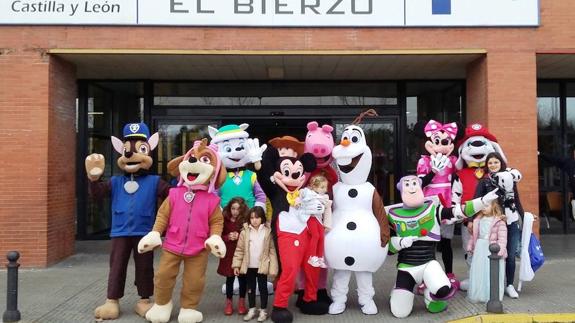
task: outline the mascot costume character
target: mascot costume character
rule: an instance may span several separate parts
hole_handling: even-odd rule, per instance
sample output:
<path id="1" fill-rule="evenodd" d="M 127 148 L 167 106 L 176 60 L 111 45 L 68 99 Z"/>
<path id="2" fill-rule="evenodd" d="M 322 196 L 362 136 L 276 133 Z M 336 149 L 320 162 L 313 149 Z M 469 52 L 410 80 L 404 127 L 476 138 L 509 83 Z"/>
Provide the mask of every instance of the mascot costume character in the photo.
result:
<path id="1" fill-rule="evenodd" d="M 389 227 L 382 200 L 372 184 L 367 181 L 372 162 L 371 150 L 367 145 L 363 130 L 359 126 L 349 125 L 343 132 L 340 144 L 334 148 L 332 154 L 339 170 L 341 181 L 335 184 L 333 188 L 333 221 L 332 228 L 325 236 L 325 257 L 328 267 L 335 269 L 331 291 L 331 296 L 333 300 L 329 308 L 329 314 L 338 314 L 345 311 L 350 278 L 355 273 L 358 289 L 358 301 L 364 314 L 376 314 L 378 310 L 373 298 L 375 294 L 372 279 L 373 273 L 378 270 L 385 260 L 388 253 Z"/>
<path id="2" fill-rule="evenodd" d="M 485 158 L 491 152 L 499 152 L 506 163 L 506 158 L 494 135 L 493 135 L 482 125 L 478 123 L 474 123 L 465 129 L 465 135 L 457 143 L 459 157 L 456 162 L 457 171 L 454 177 L 452 185 L 452 207 L 463 207 L 466 202 L 474 198 L 478 181 L 488 175 L 484 172 Z M 468 244 L 470 237 L 469 230 L 461 230 L 462 238 L 462 242 L 464 250 Z M 461 289 L 466 291 L 468 280 L 461 281 Z M 470 258 L 466 256 L 469 263 Z"/>
<path id="3" fill-rule="evenodd" d="M 224 221 L 220 206 L 220 198 L 213 192 L 225 181 L 226 173 L 217 152 L 217 146 L 207 146 L 207 138 L 195 142 L 193 148 L 188 151 L 179 165 L 179 178 L 178 186 L 170 189 L 168 197 L 160 207 L 152 231 L 142 238 L 138 245 L 138 252 L 143 253 L 151 251 L 161 245 L 163 249 L 158 270 L 155 275 L 154 286 L 155 305 L 146 313 L 146 319 L 154 323 L 164 323 L 170 320 L 172 309 L 172 294 L 181 263 L 184 263 L 183 281 L 180 300 L 181 309 L 178 318 L 178 323 L 191 323 L 202 322 L 203 314 L 196 310 L 203 292 L 209 251 L 217 257 L 223 258 L 227 250 L 221 236 Z M 166 236 L 163 244 L 160 235 L 166 231 Z"/>
<path id="4" fill-rule="evenodd" d="M 490 192 L 483 197 L 468 201 L 465 206 L 463 215 L 460 208 L 444 208 L 437 197 L 425 199 L 421 185 L 421 179 L 414 175 L 402 177 L 396 187 L 401 193 L 403 203 L 393 205 L 385 207 L 391 225 L 395 232 L 390 241 L 389 248 L 392 253 L 398 253 L 398 271 L 395 285 L 390 297 L 390 305 L 392 314 L 397 318 L 406 318 L 412 312 L 414 297 L 413 291 L 416 284 L 425 283 L 425 288 L 423 292 L 427 310 L 433 313 L 441 312 L 447 308 L 447 300 L 453 296 L 457 290 L 450 282 L 440 265 L 435 259 L 435 245 L 440 239 L 440 222 L 454 218 L 462 219 L 467 216 L 472 216 L 490 204 L 493 200 L 497 199 L 497 189 Z"/>
<path id="5" fill-rule="evenodd" d="M 277 240 L 278 251 L 281 265 L 281 271 L 278 278 L 271 317 L 273 322 L 288 323 L 293 321 L 293 314 L 287 309 L 289 298 L 294 292 L 297 274 L 303 268 L 305 279 L 305 287 L 303 300 L 297 304 L 302 313 L 314 315 L 327 314 L 328 304 L 321 302 L 317 299 L 317 285 L 319 277 L 319 268 L 313 267 L 307 262 L 311 254 L 308 245 L 310 236 L 308 232 L 306 215 L 322 213 L 324 209 L 323 203 L 316 200 L 302 200 L 298 207 L 295 206 L 299 191 L 306 181 L 306 174 L 314 170 L 316 166 L 315 158 L 310 154 L 303 154 L 303 143 L 290 136 L 285 136 L 272 139 L 269 143 L 274 147 L 264 150 L 261 167 L 258 171 L 258 176 L 263 189 L 270 200 L 273 208 L 272 221 L 272 229 Z"/>
<path id="6" fill-rule="evenodd" d="M 328 195 L 333 199 L 333 185 L 337 184 L 338 178 L 337 173 L 331 165 L 333 160 L 332 151 L 335 145 L 332 134 L 333 130 L 332 126 L 327 124 L 320 126 L 317 121 L 312 121 L 307 124 L 307 133 L 305 138 L 304 153 L 310 153 L 315 157 L 317 168 L 308 175 L 307 180 L 316 175 L 322 175 L 328 180 Z M 327 286 L 328 274 L 327 269 L 321 267 L 318 285 L 318 299 L 324 302 L 331 303 L 332 301 L 327 292 Z M 303 297 L 303 291 L 305 284 L 305 277 L 301 272 L 298 278 L 298 305 Z M 324 222 L 324 226 L 330 227 L 332 225 Z M 317 221 L 311 219 L 307 221 Z"/>
<path id="7" fill-rule="evenodd" d="M 434 120 L 430 120 L 423 127 L 423 123 L 419 123 L 416 127 L 416 132 L 419 136 L 427 139 L 425 143 L 425 148 L 429 155 L 423 155 L 418 162 L 417 167 L 417 174 L 422 180 L 423 192 L 425 197 L 437 195 L 443 206 L 448 208 L 451 207 L 451 191 L 452 177 L 456 171 L 455 165 L 457 158 L 451 155 L 455 147 L 455 141 L 463 136 L 464 128 L 453 122 L 446 124 L 442 124 Z M 452 286 L 459 288 L 459 282 L 456 278 L 453 272 L 453 253 L 451 243 L 454 233 L 454 223 L 441 224 L 441 240 L 438 247 L 441 251 L 446 274 L 449 278 Z M 418 291 L 421 293 L 425 287 L 421 285 Z"/>
<path id="8" fill-rule="evenodd" d="M 123 130 L 124 141 L 112 136 L 111 140 L 114 148 L 121 156 L 117 160 L 118 167 L 125 172 L 122 176 L 112 176 L 110 180 L 105 182 L 100 180 L 105 168 L 105 159 L 103 155 L 97 154 L 91 154 L 86 158 L 85 163 L 87 175 L 90 182 L 89 191 L 91 197 L 97 200 L 101 200 L 106 197 L 111 197 L 112 214 L 110 268 L 106 302 L 95 310 L 95 318 L 103 320 L 118 318 L 120 313 L 119 299 L 123 297 L 128 263 L 132 251 L 136 249 L 138 242 L 152 227 L 155 219 L 157 198 L 165 198 L 170 186 L 157 175 L 149 175 L 148 171 L 152 165 L 151 151 L 157 146 L 159 138 L 158 132 L 151 136 L 148 127 L 143 123 L 126 124 Z M 143 255 L 133 252 L 136 276 L 135 283 L 140 299 L 133 309 L 143 317 L 152 305 L 149 298 L 153 293 L 153 253 Z"/>
<path id="9" fill-rule="evenodd" d="M 266 148 L 266 144 L 259 148 L 259 139 L 248 139 L 249 135 L 246 131 L 249 125 L 245 124 L 238 125 L 230 124 L 217 129 L 208 125 L 209 132 L 211 139 L 211 144 L 217 144 L 218 148 L 218 153 L 227 172 L 226 180 L 222 186 L 218 190 L 221 200 L 221 207 L 224 208 L 233 197 L 242 197 L 249 208 L 259 206 L 266 210 L 266 196 L 258 182 L 256 173 L 245 168 L 250 163 L 257 163 L 261 161 L 262 153 Z M 253 149 L 247 146 L 252 145 Z"/>

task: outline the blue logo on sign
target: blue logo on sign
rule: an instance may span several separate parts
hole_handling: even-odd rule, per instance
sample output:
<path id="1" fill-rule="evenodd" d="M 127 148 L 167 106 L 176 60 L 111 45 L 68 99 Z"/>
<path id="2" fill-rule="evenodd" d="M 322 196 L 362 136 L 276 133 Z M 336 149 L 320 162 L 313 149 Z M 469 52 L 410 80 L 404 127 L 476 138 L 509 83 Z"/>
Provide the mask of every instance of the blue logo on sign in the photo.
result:
<path id="1" fill-rule="evenodd" d="M 451 0 L 432 0 L 432 14 L 435 15 L 450 15 L 451 13 Z"/>

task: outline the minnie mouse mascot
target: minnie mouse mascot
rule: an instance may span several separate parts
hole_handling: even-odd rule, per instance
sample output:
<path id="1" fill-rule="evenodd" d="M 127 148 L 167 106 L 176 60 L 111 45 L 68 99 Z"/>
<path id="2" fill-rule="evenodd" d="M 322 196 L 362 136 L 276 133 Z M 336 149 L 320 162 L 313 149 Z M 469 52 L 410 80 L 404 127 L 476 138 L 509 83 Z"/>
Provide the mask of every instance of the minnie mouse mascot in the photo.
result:
<path id="1" fill-rule="evenodd" d="M 455 165 L 457 160 L 455 156 L 451 155 L 455 147 L 455 141 L 463 136 L 463 128 L 454 122 L 442 124 L 434 120 L 429 120 L 421 130 L 421 122 L 416 127 L 418 135 L 423 135 L 427 140 L 425 143 L 425 148 L 430 155 L 423 155 L 418 162 L 417 167 L 417 174 L 422 180 L 423 194 L 427 197 L 437 195 L 439 199 L 444 207 L 451 207 L 451 185 L 452 177 L 456 171 Z M 454 233 L 454 224 L 450 223 L 441 223 L 441 239 L 438 246 L 442 253 L 442 258 L 447 276 L 450 280 L 451 284 L 457 288 L 459 284 L 453 272 L 453 253 L 451 245 L 451 241 Z M 423 286 L 419 286 L 421 291 Z"/>

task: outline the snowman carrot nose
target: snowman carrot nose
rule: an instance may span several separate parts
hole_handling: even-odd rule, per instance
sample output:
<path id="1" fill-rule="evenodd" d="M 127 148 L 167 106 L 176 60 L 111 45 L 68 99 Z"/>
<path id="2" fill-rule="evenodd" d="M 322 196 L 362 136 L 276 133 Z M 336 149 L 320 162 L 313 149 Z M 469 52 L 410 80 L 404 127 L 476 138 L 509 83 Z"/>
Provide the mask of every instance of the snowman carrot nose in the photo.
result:
<path id="1" fill-rule="evenodd" d="M 342 139 L 341 143 L 340 144 L 345 147 L 349 146 L 350 142 L 348 139 Z"/>

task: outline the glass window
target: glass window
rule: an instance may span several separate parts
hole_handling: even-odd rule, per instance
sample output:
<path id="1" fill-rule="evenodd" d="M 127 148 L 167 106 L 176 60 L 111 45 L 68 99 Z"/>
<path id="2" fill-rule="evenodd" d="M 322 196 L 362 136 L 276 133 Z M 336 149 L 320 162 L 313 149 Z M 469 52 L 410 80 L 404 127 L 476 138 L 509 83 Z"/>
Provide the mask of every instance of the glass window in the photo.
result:
<path id="1" fill-rule="evenodd" d="M 566 189 L 564 172 L 557 165 L 556 161 L 566 157 L 570 150 L 570 145 L 575 141 L 575 84 L 568 83 L 540 81 L 537 88 L 538 130 L 538 150 L 540 155 L 539 170 L 540 210 L 542 217 L 541 232 L 560 232 L 562 227 L 565 231 L 569 226 L 568 215 L 571 211 L 567 202 L 570 198 Z M 561 89 L 564 85 L 566 90 L 566 107 L 562 107 Z M 566 122 L 562 122 L 564 114 Z"/>
<path id="2" fill-rule="evenodd" d="M 119 155 L 113 150 L 110 139 L 112 135 L 121 138 L 123 126 L 130 122 L 141 122 L 144 118 L 143 84 L 139 82 L 93 82 L 88 85 L 88 96 L 87 101 L 88 119 L 87 130 L 88 128 L 87 148 L 88 154 L 96 153 L 103 154 L 106 159 L 105 169 L 102 178 L 107 181 L 111 176 L 123 173 L 116 165 L 116 161 Z M 107 236 L 111 223 L 110 208 L 110 200 L 106 198 L 101 201 L 95 201 L 88 199 L 86 210 L 86 234 L 94 236 Z"/>
<path id="3" fill-rule="evenodd" d="M 326 106 L 335 105 L 345 106 L 358 105 L 397 105 L 397 86 L 395 82 L 223 82 L 211 83 L 207 82 L 197 83 L 192 82 L 180 83 L 174 83 L 156 82 L 154 86 L 154 105 L 159 106 L 227 106 L 231 105 L 242 106 L 297 106 L 320 105 Z"/>
<path id="4" fill-rule="evenodd" d="M 416 123 L 420 121 L 427 121 L 432 119 L 443 123 L 456 121 L 457 122 L 463 123 L 463 100 L 464 86 L 462 81 L 427 81 L 425 82 L 406 82 L 406 122 L 407 130 L 406 145 L 407 163 L 405 171 L 408 174 L 416 172 L 416 166 L 421 154 L 425 153 L 423 146 L 424 142 L 414 134 L 413 130 Z"/>

